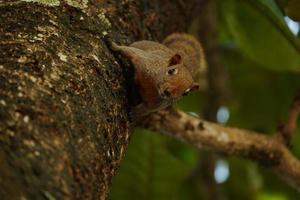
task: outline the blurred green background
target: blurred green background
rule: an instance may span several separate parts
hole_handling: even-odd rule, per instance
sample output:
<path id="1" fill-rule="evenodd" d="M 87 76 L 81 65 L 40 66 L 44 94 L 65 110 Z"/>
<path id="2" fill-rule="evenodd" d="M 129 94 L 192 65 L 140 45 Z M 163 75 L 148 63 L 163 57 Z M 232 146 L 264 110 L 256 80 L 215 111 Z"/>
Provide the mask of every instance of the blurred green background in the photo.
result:
<path id="1" fill-rule="evenodd" d="M 190 95 L 184 98 L 176 105 L 179 109 L 231 126 L 254 130 L 268 134 L 273 134 L 277 129 L 278 125 L 286 120 L 289 108 L 297 90 L 300 86 L 300 36 L 299 31 L 300 11 L 300 0 L 217 0 L 215 4 L 218 36 L 217 41 L 223 73 L 228 79 L 225 88 L 231 93 L 225 101 L 218 101 L 216 110 L 210 109 L 212 98 L 221 98 L 218 93 L 214 93 L 214 87 L 210 82 L 202 91 Z M 251 161 L 234 157 L 224 157 L 205 150 L 199 150 L 193 147 L 157 133 L 137 129 L 133 134 L 125 156 L 117 173 L 113 180 L 110 196 L 110 200 L 164 200 L 173 199 L 192 200 L 197 199 L 226 200 L 300 200 L 300 194 L 280 180 L 272 171 Z M 300 159 L 300 131 L 299 126 L 292 140 L 292 151 Z M 213 70 L 209 70 L 208 74 L 212 83 L 214 78 Z"/>

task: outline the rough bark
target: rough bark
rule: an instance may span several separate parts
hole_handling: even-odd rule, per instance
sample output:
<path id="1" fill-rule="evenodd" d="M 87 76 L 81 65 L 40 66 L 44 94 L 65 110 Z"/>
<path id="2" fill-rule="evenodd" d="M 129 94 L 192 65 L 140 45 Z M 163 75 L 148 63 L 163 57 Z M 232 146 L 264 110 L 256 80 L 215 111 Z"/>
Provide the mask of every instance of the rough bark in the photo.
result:
<path id="1" fill-rule="evenodd" d="M 123 72 L 103 39 L 108 36 L 112 39 L 121 43 L 127 44 L 134 40 L 142 39 L 162 39 L 167 33 L 185 30 L 187 22 L 193 15 L 199 1 L 176 1 L 166 0 L 162 1 L 98 0 L 6 0 L 0 2 L 0 163 L 0 193 L 1 199 L 106 199 L 111 179 L 119 164 L 127 144 L 130 133 L 130 127 L 128 115 L 128 105 L 126 88 L 128 84 Z"/>

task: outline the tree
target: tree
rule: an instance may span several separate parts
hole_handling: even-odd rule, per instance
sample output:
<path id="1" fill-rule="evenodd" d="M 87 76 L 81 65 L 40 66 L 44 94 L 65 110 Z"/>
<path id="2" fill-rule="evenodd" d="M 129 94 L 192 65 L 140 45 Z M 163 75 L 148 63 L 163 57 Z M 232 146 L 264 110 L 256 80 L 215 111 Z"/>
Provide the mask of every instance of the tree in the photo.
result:
<path id="1" fill-rule="evenodd" d="M 215 8 L 211 1 L 202 0 L 198 1 L 129 1 L 69 0 L 65 1 L 55 0 L 8 0 L 0 3 L 0 123 L 0 196 L 5 199 L 107 199 L 111 181 L 124 154 L 133 127 L 128 112 L 131 103 L 128 97 L 131 78 L 128 61 L 119 57 L 111 51 L 107 42 L 107 38 L 127 44 L 133 41 L 147 38 L 160 41 L 169 33 L 187 30 L 192 19 L 197 23 L 209 25 L 212 20 L 216 20 L 215 15 L 209 16 Z M 243 156 L 260 162 L 280 173 L 299 189 L 299 165 L 288 149 L 284 142 L 288 142 L 293 129 L 285 131 L 288 124 L 295 126 L 296 113 L 276 138 L 229 129 L 187 115 L 181 111 L 165 110 L 151 116 L 138 125 L 151 129 L 169 133 L 196 145 L 201 144 L 215 151 L 231 155 Z M 208 39 L 204 42 L 207 49 L 213 49 L 208 56 L 209 62 L 218 63 L 220 55 L 213 53 L 217 47 L 216 36 L 209 38 L 211 32 L 216 33 L 216 29 L 212 26 L 206 30 L 204 25 L 198 32 Z M 248 56 L 256 62 L 260 62 L 261 58 L 251 52 L 251 47 L 245 42 L 245 38 L 237 36 Z M 297 70 L 298 61 L 293 50 L 289 50 L 291 62 L 280 62 L 287 65 L 289 70 Z M 286 31 L 282 31 L 294 49 L 298 49 L 298 41 Z M 231 148 L 217 139 L 221 136 L 229 140 Z M 231 1 L 226 8 L 234 10 L 237 3 Z M 226 94 L 216 105 L 214 110 L 227 99 Z M 221 81 L 226 72 L 215 70 L 220 73 Z M 169 121 L 178 121 L 178 126 L 173 126 Z M 231 25 L 240 25 L 239 21 L 232 21 Z M 266 66 L 270 66 L 271 59 L 266 59 Z M 280 22 L 274 21 L 278 28 L 282 28 Z M 214 132 L 214 136 L 206 137 L 205 133 L 210 134 Z M 199 11 L 206 14 L 199 18 Z M 224 90 L 216 91 L 217 97 Z M 298 107 L 294 106 L 292 110 L 297 112 Z M 207 5 L 209 10 L 202 10 Z M 235 16 L 228 16 L 231 21 Z M 214 79 L 210 78 L 211 86 Z M 250 8 L 244 5 L 246 11 Z M 192 134 L 186 135 L 186 130 Z M 222 84 L 215 84 L 216 88 Z"/>
<path id="2" fill-rule="evenodd" d="M 1 196 L 5 199 L 18 199 L 22 197 L 30 199 L 54 198 L 97 199 L 104 199 L 107 194 L 110 182 L 121 159 L 128 142 L 130 130 L 124 78 L 121 68 L 117 63 L 103 39 L 105 35 L 109 34 L 116 40 L 127 42 L 150 36 L 154 38 L 160 38 L 167 33 L 179 27 L 184 31 L 184 20 L 189 19 L 191 14 L 184 13 L 180 14 L 182 10 L 178 2 L 174 3 L 170 1 L 158 2 L 149 2 L 144 5 L 140 2 L 128 1 L 50 1 L 2 1 L 0 5 L 1 37 L 1 83 L 0 87 L 1 99 L 1 171 Z M 164 13 L 172 17 L 157 18 Z M 156 11 L 158 5 L 163 7 Z M 187 10 L 192 9 L 191 4 Z"/>

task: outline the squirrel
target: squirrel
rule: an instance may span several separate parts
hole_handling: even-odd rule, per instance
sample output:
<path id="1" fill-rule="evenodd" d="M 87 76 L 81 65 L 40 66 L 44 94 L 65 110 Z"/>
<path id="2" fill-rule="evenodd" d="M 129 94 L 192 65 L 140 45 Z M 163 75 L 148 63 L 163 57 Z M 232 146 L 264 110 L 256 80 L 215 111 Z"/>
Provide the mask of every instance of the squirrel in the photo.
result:
<path id="1" fill-rule="evenodd" d="M 164 40 L 162 44 L 152 41 L 144 40 L 135 42 L 127 46 L 118 45 L 113 42 L 111 43 L 112 50 L 120 52 L 123 55 L 130 60 L 134 67 L 134 81 L 137 86 L 138 91 L 142 101 L 139 105 L 133 107 L 132 111 L 133 115 L 138 117 L 147 115 L 151 113 L 167 107 L 171 105 L 180 98 L 186 95 L 190 92 L 198 89 L 199 85 L 196 81 L 197 75 L 206 68 L 205 60 L 202 45 L 191 35 L 184 33 L 173 33 Z"/>

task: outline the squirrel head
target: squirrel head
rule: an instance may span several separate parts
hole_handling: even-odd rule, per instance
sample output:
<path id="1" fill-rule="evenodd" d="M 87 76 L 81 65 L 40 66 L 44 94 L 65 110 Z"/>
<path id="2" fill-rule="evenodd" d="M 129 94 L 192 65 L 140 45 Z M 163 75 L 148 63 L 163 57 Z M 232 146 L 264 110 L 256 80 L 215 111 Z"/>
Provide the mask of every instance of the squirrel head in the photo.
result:
<path id="1" fill-rule="evenodd" d="M 141 89 L 140 93 L 145 94 L 141 96 L 146 96 L 144 100 L 150 102 L 154 102 L 160 99 L 165 99 L 170 101 L 174 101 L 178 99 L 183 96 L 187 95 L 191 91 L 199 89 L 199 85 L 194 81 L 193 76 L 188 68 L 184 65 L 183 60 L 180 54 L 173 51 L 162 46 L 158 43 L 150 43 L 142 42 L 138 44 L 141 46 L 142 44 L 149 49 L 153 48 L 153 44 L 156 47 L 152 50 L 146 51 L 136 47 L 126 46 L 120 46 L 114 43 L 112 45 L 113 50 L 120 51 L 124 55 L 131 61 L 134 66 L 135 70 L 135 79 L 137 83 Z M 149 100 L 150 97 L 156 100 Z"/>
<path id="2" fill-rule="evenodd" d="M 190 92 L 198 89 L 199 85 L 194 81 L 192 76 L 188 69 L 183 65 L 182 59 L 180 55 L 176 53 L 176 54 L 172 56 L 170 60 L 168 62 L 168 67 L 163 69 L 160 73 L 159 76 L 157 85 L 157 89 L 159 94 L 162 99 L 170 99 L 174 100 L 178 99 L 183 96 L 187 95 Z"/>

